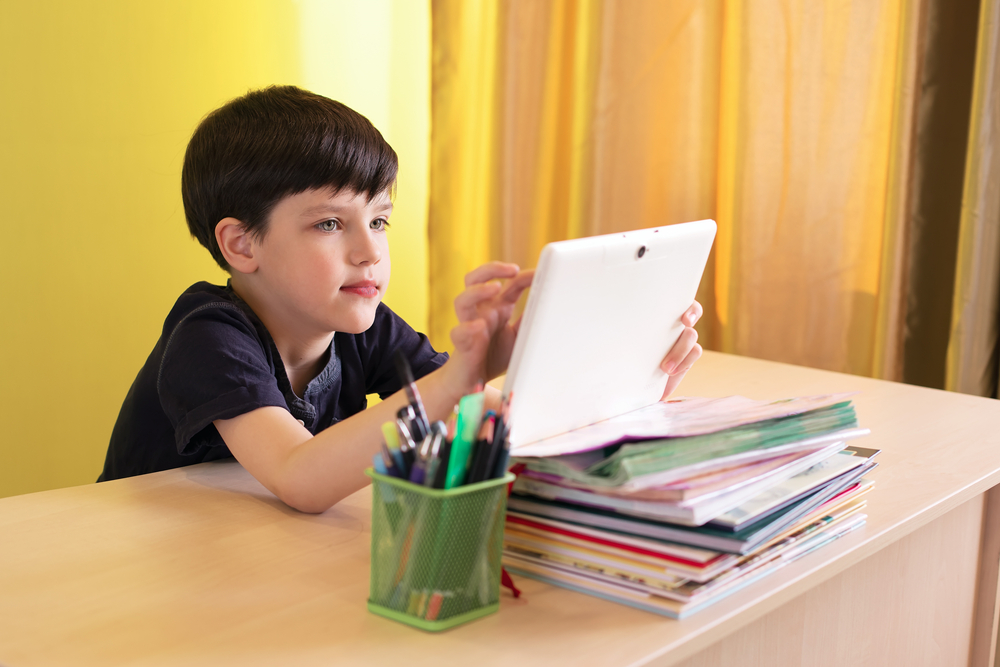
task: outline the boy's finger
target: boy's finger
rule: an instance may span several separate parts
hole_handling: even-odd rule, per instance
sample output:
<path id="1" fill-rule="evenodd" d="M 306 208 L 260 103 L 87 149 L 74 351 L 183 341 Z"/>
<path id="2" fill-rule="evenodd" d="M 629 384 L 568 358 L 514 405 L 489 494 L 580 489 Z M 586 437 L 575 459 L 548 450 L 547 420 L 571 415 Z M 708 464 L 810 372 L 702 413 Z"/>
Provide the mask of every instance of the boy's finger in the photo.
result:
<path id="1" fill-rule="evenodd" d="M 496 279 L 512 278 L 518 274 L 519 268 L 516 264 L 506 263 L 495 261 L 480 266 L 469 272 L 465 277 L 465 283 L 466 287 Z"/>
<path id="2" fill-rule="evenodd" d="M 519 272 L 515 277 L 506 282 L 500 297 L 501 300 L 513 303 L 517 301 L 524 290 L 531 286 L 534 274 L 534 269 Z"/>
<path id="3" fill-rule="evenodd" d="M 703 314 L 703 308 L 698 301 L 694 301 L 692 304 L 682 317 L 682 321 L 688 326 L 693 327 L 700 319 Z"/>
<path id="4" fill-rule="evenodd" d="M 690 351 L 681 362 L 676 365 L 673 374 L 684 374 L 692 368 L 693 366 L 702 355 L 703 349 L 701 345 L 696 343 Z"/>
<path id="5" fill-rule="evenodd" d="M 660 365 L 661 370 L 668 374 L 673 374 L 680 364 L 687 356 L 697 343 L 698 335 L 696 330 L 690 327 L 686 327 L 671 349 L 664 358 Z"/>
<path id="6" fill-rule="evenodd" d="M 502 285 L 496 281 L 471 285 L 454 299 L 454 305 L 456 313 L 460 322 L 468 321 L 478 317 L 478 305 L 493 298 L 501 292 Z"/>
<path id="7" fill-rule="evenodd" d="M 701 345 L 695 344 L 691 350 L 681 363 L 678 364 L 673 373 L 669 377 L 661 401 L 670 396 L 680 383 L 681 381 L 694 364 L 702 355 L 703 349 Z"/>
<path id="8" fill-rule="evenodd" d="M 674 391 L 680 383 L 687 371 L 675 375 L 671 375 L 668 379 L 662 396 L 660 400 L 666 400 Z"/>

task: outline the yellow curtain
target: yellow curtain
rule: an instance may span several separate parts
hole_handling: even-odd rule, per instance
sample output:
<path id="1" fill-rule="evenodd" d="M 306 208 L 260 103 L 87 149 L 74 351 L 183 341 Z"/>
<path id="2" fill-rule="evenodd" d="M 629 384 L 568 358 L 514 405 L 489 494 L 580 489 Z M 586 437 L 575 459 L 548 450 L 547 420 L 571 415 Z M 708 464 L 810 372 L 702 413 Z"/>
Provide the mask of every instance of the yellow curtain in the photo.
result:
<path id="1" fill-rule="evenodd" d="M 910 56 L 916 20 L 904 0 L 815 1 L 799 0 L 641 2 L 618 0 L 475 2 L 434 0 L 432 7 L 432 141 L 430 206 L 430 334 L 437 345 L 448 347 L 448 332 L 453 325 L 452 301 L 467 270 L 493 258 L 532 266 L 547 241 L 712 217 L 719 222 L 719 236 L 699 296 L 707 310 L 700 331 L 707 346 L 725 351 L 856 373 L 892 376 L 896 364 L 904 210 L 897 193 L 905 182 L 914 61 Z"/>
<path id="2" fill-rule="evenodd" d="M 1000 58 L 1000 4 L 994 0 L 983 3 L 979 20 L 974 89 L 962 205 L 955 286 L 948 351 L 946 388 L 967 393 L 996 397 L 1000 368 L 998 345 L 1000 338 Z"/>

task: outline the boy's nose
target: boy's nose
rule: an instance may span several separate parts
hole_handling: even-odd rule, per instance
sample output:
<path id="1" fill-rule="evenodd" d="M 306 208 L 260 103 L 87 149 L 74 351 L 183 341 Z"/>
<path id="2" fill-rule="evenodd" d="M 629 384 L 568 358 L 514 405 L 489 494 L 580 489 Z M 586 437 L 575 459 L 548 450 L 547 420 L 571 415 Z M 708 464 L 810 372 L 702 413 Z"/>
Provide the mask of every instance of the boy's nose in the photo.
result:
<path id="1" fill-rule="evenodd" d="M 356 265 L 377 264 L 381 259 L 381 250 L 372 234 L 365 232 L 361 232 L 352 246 L 350 260 Z"/>

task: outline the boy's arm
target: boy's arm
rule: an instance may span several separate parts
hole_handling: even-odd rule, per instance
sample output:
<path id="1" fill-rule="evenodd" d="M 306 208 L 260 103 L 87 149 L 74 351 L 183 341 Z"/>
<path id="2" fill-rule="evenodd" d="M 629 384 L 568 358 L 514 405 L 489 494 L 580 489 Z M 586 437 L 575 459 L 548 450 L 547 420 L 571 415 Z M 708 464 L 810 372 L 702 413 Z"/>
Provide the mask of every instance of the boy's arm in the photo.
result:
<path id="1" fill-rule="evenodd" d="M 339 422 L 314 436 L 282 407 L 263 407 L 231 419 L 216 420 L 214 424 L 233 455 L 260 482 L 288 505 L 305 512 L 321 512 L 368 484 L 363 472 L 381 446 L 381 423 L 394 420 L 397 412 L 406 402 L 405 392 L 399 391 L 375 406 Z M 506 369 L 517 328 L 509 319 L 517 299 L 530 284 L 532 272 L 520 272 L 516 265 L 493 263 L 477 268 L 466 277 L 466 290 L 456 298 L 455 303 L 460 322 L 450 333 L 455 347 L 450 359 L 440 368 L 416 382 L 430 420 L 445 420 L 461 397 L 472 390 L 479 381 L 491 379 Z"/>
<path id="2" fill-rule="evenodd" d="M 335 424 L 314 436 L 285 409 L 278 407 L 263 407 L 231 419 L 214 421 L 215 425 L 233 455 L 256 479 L 288 505 L 303 512 L 322 512 L 369 483 L 362 471 L 371 465 L 373 455 L 380 451 L 382 423 L 395 420 L 396 413 L 406 402 L 405 392 L 400 391 L 374 406 Z M 449 376 L 455 371 L 450 360 L 445 365 L 416 382 L 430 420 L 445 419 L 465 391 Z"/>

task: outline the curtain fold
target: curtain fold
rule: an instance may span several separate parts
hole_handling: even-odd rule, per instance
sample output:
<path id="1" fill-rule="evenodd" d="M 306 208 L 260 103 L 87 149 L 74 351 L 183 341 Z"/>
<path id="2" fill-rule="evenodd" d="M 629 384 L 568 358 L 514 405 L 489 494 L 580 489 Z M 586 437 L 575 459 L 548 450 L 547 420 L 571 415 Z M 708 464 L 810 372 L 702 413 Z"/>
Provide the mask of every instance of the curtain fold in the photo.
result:
<path id="1" fill-rule="evenodd" d="M 716 295 L 726 295 L 714 304 L 723 336 L 715 341 L 723 351 L 866 375 L 874 373 L 875 339 L 879 290 L 884 270 L 883 231 L 886 218 L 894 105 L 897 95 L 898 47 L 905 24 L 901 1 L 825 3 L 795 2 L 724 3 L 724 8 L 739 7 L 741 15 L 734 30 L 740 43 L 735 73 L 723 72 L 723 82 L 735 78 L 739 90 L 721 110 L 732 128 L 730 146 L 725 147 L 733 174 L 721 177 L 718 206 L 720 233 L 716 271 Z"/>
<path id="2" fill-rule="evenodd" d="M 908 232 L 902 251 L 906 258 L 906 270 L 902 287 L 904 291 L 901 375 L 895 380 L 943 389 L 956 264 L 963 183 L 970 118 L 979 0 L 924 0 L 920 3 L 922 14 L 916 101 L 907 198 Z"/>
<path id="3" fill-rule="evenodd" d="M 965 166 L 953 307 L 947 357 L 947 389 L 997 398 L 998 376 L 998 337 L 1000 325 L 1000 60 L 1000 4 L 996 0 L 983 3 L 979 20 L 974 87 L 967 156 Z"/>
<path id="4" fill-rule="evenodd" d="M 919 90 L 918 82 L 923 42 L 924 2 L 906 2 L 902 4 L 900 20 L 900 37 L 896 46 L 896 75 L 892 86 L 896 93 L 892 114 L 885 216 L 883 221 L 881 266 L 874 329 L 872 376 L 897 381 L 902 379 L 905 323 L 905 278 L 908 274 L 907 256 L 903 251 L 909 239 L 911 212 L 909 195 L 913 185 L 913 138 L 916 131 L 916 113 Z"/>
<path id="5" fill-rule="evenodd" d="M 432 3 L 432 56 L 431 89 L 432 103 L 428 225 L 429 259 L 429 336 L 438 349 L 450 349 L 449 332 L 453 325 L 452 302 L 463 286 L 463 276 L 468 270 L 497 257 L 492 239 L 498 228 L 494 223 L 497 199 L 495 186 L 501 169 L 497 150 L 502 103 L 498 89 L 502 60 L 498 46 L 501 30 L 501 3 L 496 0 L 476 2 Z"/>

